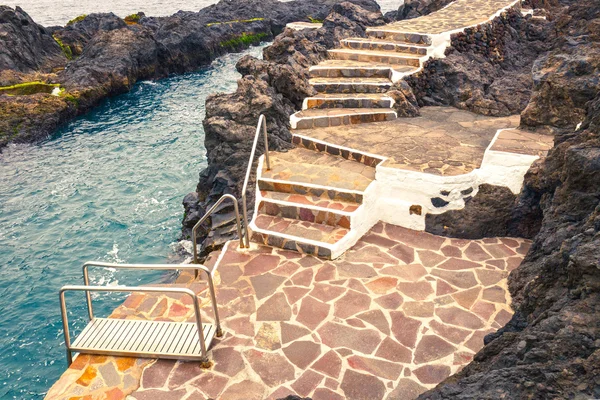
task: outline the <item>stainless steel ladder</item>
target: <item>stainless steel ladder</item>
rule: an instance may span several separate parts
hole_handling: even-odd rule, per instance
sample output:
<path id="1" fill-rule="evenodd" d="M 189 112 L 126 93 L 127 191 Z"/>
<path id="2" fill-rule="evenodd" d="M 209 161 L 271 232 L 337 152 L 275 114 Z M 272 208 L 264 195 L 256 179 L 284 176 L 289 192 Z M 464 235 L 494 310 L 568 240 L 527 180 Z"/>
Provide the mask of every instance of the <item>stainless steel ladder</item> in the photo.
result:
<path id="1" fill-rule="evenodd" d="M 67 357 L 67 362 L 71 365 L 73 352 L 102 355 L 177 359 L 203 362 L 208 362 L 207 352 L 215 336 L 222 336 L 213 281 L 214 270 L 209 270 L 206 266 L 197 264 L 159 264 L 155 265 L 141 264 L 116 264 L 97 262 L 88 262 L 83 267 L 84 286 L 71 285 L 62 287 L 59 294 Z M 137 292 L 179 294 L 189 296 L 192 300 L 196 322 L 171 322 L 101 318 L 95 318 L 93 313 L 91 292 Z M 199 301 L 197 295 L 189 288 L 168 288 L 147 286 L 133 287 L 119 286 L 111 287 L 89 285 L 89 267 L 137 270 L 184 270 L 205 271 L 208 276 L 208 283 L 215 319 L 214 324 L 202 323 Z M 65 297 L 65 293 L 71 291 L 85 292 L 90 322 L 71 344 Z"/>

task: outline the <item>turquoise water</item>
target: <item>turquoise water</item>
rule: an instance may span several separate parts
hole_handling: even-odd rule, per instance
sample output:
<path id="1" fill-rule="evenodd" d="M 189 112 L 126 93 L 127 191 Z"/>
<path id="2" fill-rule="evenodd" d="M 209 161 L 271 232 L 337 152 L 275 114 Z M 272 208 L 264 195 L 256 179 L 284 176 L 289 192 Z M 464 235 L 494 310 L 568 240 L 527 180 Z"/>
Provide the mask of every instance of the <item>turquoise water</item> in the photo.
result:
<path id="1" fill-rule="evenodd" d="M 220 91 L 234 91 L 238 77 L 234 67 L 241 54 L 224 56 L 210 68 L 200 72 L 154 82 L 140 82 L 130 93 L 108 100 L 92 112 L 63 128 L 53 137 L 39 144 L 10 146 L 0 156 L 0 399 L 40 399 L 66 367 L 58 298 L 58 289 L 65 284 L 81 284 L 81 267 L 86 260 L 139 263 L 176 262 L 173 246 L 179 235 L 183 210 L 181 203 L 184 196 L 196 187 L 199 170 L 205 166 L 202 123 L 205 100 L 208 94 Z M 94 282 L 101 284 L 135 284 L 138 280 L 158 281 L 169 277 L 161 275 L 131 276 L 113 270 L 94 274 Z M 105 315 L 123 299 L 119 296 L 100 295 L 96 303 L 97 315 Z M 80 305 L 70 308 L 72 325 L 76 331 L 86 325 L 85 309 Z M 67 304 L 81 304 L 83 297 L 72 294 Z M 262 48 L 253 48 L 247 52 L 258 57 Z"/>

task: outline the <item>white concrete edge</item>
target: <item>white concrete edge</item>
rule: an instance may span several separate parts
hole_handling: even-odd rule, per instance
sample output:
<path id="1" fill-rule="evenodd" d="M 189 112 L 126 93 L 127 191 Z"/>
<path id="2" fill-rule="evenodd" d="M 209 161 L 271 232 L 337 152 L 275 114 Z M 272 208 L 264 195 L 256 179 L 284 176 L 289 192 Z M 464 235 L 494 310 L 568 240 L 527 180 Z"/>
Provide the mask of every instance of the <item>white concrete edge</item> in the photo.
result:
<path id="1" fill-rule="evenodd" d="M 354 194 L 358 194 L 363 195 L 365 192 L 348 189 L 345 189 L 309 183 L 288 181 L 284 180 L 274 179 L 270 178 L 260 177 L 260 180 L 268 182 L 286 184 L 301 186 L 317 189 L 324 190 L 333 190 L 342 193 Z M 256 181 L 258 182 L 259 177 Z"/>
<path id="2" fill-rule="evenodd" d="M 394 42 L 392 41 L 388 42 L 380 39 L 380 41 L 373 41 L 370 43 L 377 43 L 383 45 L 403 46 L 408 47 L 422 48 L 425 49 L 429 47 L 428 45 L 414 44 L 398 42 Z M 369 43 L 369 38 L 360 38 L 364 40 L 359 40 L 356 38 L 350 38 L 346 39 L 343 39 L 342 42 L 351 43 Z"/>
<path id="3" fill-rule="evenodd" d="M 312 245 L 329 249 L 333 252 L 334 245 L 328 243 L 316 241 L 309 239 L 304 238 L 283 233 L 276 232 L 265 229 L 260 228 L 256 226 L 254 217 L 250 224 L 250 228 L 253 232 L 265 234 L 279 237 L 288 240 L 292 240 L 304 244 Z M 299 223 L 303 221 L 298 220 Z"/>
<path id="4" fill-rule="evenodd" d="M 315 85 L 331 84 L 340 85 L 352 85 L 357 84 L 373 86 L 391 86 L 394 84 L 391 82 L 374 82 L 364 81 L 350 82 L 337 80 L 334 78 L 311 78 L 308 83 L 314 86 Z M 327 80 L 320 82 L 310 82 L 314 79 L 330 79 L 332 80 Z M 368 79 L 367 77 L 362 79 Z M 380 79 L 385 79 L 384 77 Z"/>
<path id="5" fill-rule="evenodd" d="M 362 154 L 366 156 L 374 158 L 379 159 L 383 162 L 389 159 L 388 158 L 372 153 L 370 153 L 344 146 L 333 144 L 322 140 L 316 139 L 306 136 L 299 134 L 293 133 L 293 135 L 313 142 L 337 148 L 341 150 L 345 150 L 350 152 Z"/>
<path id="6" fill-rule="evenodd" d="M 356 96 L 348 97 L 322 97 L 316 96 L 308 97 L 303 100 L 302 111 L 308 110 L 308 101 L 311 100 L 337 101 L 352 100 L 376 100 L 370 97 L 362 96 L 364 94 L 357 94 Z M 378 100 L 390 101 L 390 109 L 394 107 L 395 101 L 392 97 L 387 96 L 383 95 Z"/>
<path id="7" fill-rule="evenodd" d="M 331 49 L 327 51 L 330 53 L 350 54 L 365 55 L 369 55 L 386 57 L 395 58 L 410 59 L 414 60 L 419 59 L 419 60 L 424 56 L 411 55 L 411 54 L 396 52 L 389 52 L 369 50 L 361 49 L 356 49 L 340 48 L 338 49 Z"/>
<path id="8" fill-rule="evenodd" d="M 366 70 L 377 70 L 375 71 L 383 70 L 387 70 L 391 69 L 391 65 L 389 66 L 367 66 L 363 67 L 351 66 L 341 66 L 327 65 L 319 66 L 321 65 L 317 65 L 309 68 L 309 73 L 310 71 L 319 70 L 333 70 L 340 69 L 359 70 L 357 69 Z"/>

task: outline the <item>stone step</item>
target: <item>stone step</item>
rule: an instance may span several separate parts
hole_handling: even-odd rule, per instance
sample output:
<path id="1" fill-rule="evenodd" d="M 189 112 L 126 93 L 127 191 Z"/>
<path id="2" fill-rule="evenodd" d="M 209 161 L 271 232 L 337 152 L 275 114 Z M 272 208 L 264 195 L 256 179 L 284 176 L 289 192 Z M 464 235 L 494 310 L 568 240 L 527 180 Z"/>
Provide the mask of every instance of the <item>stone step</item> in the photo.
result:
<path id="1" fill-rule="evenodd" d="M 342 46 L 345 48 L 357 50 L 370 50 L 384 52 L 395 52 L 418 56 L 426 56 L 428 51 L 428 46 L 408 44 L 404 42 L 398 42 L 387 39 L 365 38 L 350 38 L 342 40 Z"/>
<path id="2" fill-rule="evenodd" d="M 252 233 L 251 237 L 254 242 L 291 251 L 298 251 L 299 253 L 313 255 L 327 259 L 332 259 L 332 247 L 341 240 L 349 233 L 349 229 L 344 228 L 337 226 L 333 226 L 302 221 L 263 214 L 259 214 L 253 221 L 251 225 Z"/>
<path id="3" fill-rule="evenodd" d="M 383 93 L 389 90 L 393 85 L 392 80 L 385 78 L 313 78 L 308 81 L 318 92 L 323 93 Z"/>
<path id="4" fill-rule="evenodd" d="M 328 50 L 329 58 L 340 60 L 345 60 L 369 62 L 382 63 L 398 65 L 403 65 L 416 67 L 420 67 L 421 63 L 420 56 L 413 55 L 394 52 L 374 51 L 368 50 L 338 49 Z"/>
<path id="5" fill-rule="evenodd" d="M 316 130 L 307 130 L 297 131 L 292 137 L 292 142 L 297 146 L 311 150 L 338 156 L 348 160 L 358 162 L 374 168 L 381 163 L 385 161 L 385 158 L 360 150 L 347 148 L 337 145 L 325 142 L 312 138 L 311 135 Z"/>
<path id="6" fill-rule="evenodd" d="M 325 93 L 304 99 L 303 110 L 312 109 L 350 108 L 373 108 L 390 109 L 394 104 L 394 100 L 390 97 L 384 94 L 330 94 Z"/>
<path id="7" fill-rule="evenodd" d="M 366 62 L 359 62 L 347 60 L 327 60 L 309 69 L 309 74 L 310 78 L 381 78 L 390 79 L 393 65 L 388 64 L 378 64 Z"/>
<path id="8" fill-rule="evenodd" d="M 411 45 L 431 46 L 432 40 L 429 35 L 416 33 L 403 32 L 403 31 L 394 29 L 390 24 L 389 26 L 367 28 L 367 37 L 372 38 L 390 40 Z"/>
<path id="9" fill-rule="evenodd" d="M 314 203 L 328 205 L 336 204 L 335 202 L 319 199 L 311 202 L 312 196 L 304 196 L 273 192 L 264 192 L 272 194 L 261 198 L 258 208 L 259 214 L 279 217 L 296 220 L 341 227 L 348 229 L 351 228 L 352 213 L 338 210 L 331 208 L 318 207 Z M 273 197 L 287 197 L 289 200 L 279 200 Z M 356 210 L 359 204 L 353 203 L 352 207 Z M 341 203 L 341 207 L 346 208 Z"/>
<path id="10" fill-rule="evenodd" d="M 265 162 L 258 181 L 259 190 L 266 191 L 304 195 L 320 198 L 330 201 L 341 201 L 351 203 L 362 203 L 364 191 L 375 178 L 375 168 L 358 162 L 348 160 L 341 157 L 300 148 L 295 148 L 285 153 L 270 152 L 271 168 L 267 172 Z"/>
<path id="11" fill-rule="evenodd" d="M 294 114 L 290 117 L 290 122 L 293 129 L 307 129 L 333 127 L 345 125 L 352 125 L 366 123 L 389 121 L 396 119 L 397 115 L 395 111 L 391 109 L 375 108 L 330 108 L 326 109 L 310 109 L 301 111 Z"/>

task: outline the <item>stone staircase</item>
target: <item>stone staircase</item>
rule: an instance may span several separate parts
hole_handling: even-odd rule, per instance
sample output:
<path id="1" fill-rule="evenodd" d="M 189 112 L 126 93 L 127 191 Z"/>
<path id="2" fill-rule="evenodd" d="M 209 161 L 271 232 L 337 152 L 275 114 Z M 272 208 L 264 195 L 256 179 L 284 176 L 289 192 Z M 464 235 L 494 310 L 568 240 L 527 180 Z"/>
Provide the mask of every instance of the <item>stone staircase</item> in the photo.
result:
<path id="1" fill-rule="evenodd" d="M 336 258 L 357 241 L 364 233 L 361 227 L 366 226 L 363 220 L 369 216 L 364 206 L 364 199 L 375 177 L 375 167 L 361 162 L 323 152 L 298 147 L 286 153 L 271 152 L 271 170 L 267 170 L 261 157 L 257 182 L 258 190 L 256 197 L 255 216 L 250 225 L 253 241 L 271 246 L 330 259 Z M 373 160 L 369 162 L 375 163 L 381 160 Z"/>
<path id="2" fill-rule="evenodd" d="M 368 38 L 348 38 L 341 41 L 342 48 L 329 50 L 330 59 L 310 68 L 310 84 L 319 92 L 316 96 L 305 99 L 302 110 L 291 116 L 290 121 L 293 129 L 310 129 L 395 120 L 397 116 L 394 106 L 394 100 L 385 94 L 396 82 L 406 76 L 417 72 L 429 58 L 432 39 L 427 35 L 403 33 L 388 27 L 367 29 Z"/>

